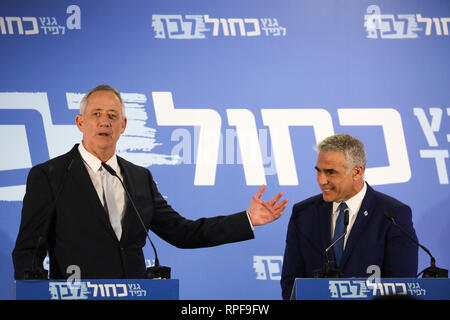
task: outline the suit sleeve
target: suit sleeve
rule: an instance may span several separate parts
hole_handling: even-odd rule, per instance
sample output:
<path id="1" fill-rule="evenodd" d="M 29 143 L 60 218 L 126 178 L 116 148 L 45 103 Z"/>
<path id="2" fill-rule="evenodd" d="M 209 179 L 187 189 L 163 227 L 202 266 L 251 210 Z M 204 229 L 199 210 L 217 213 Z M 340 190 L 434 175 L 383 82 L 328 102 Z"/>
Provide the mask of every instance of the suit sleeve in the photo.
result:
<path id="1" fill-rule="evenodd" d="M 195 220 L 190 220 L 183 217 L 179 214 L 167 203 L 158 190 L 149 172 L 152 199 L 154 204 L 154 212 L 151 223 L 150 229 L 160 237 L 171 244 L 179 248 L 194 248 L 209 247 L 229 243 L 253 239 L 254 235 L 246 211 L 224 216 L 219 216 L 208 218 L 202 218 Z"/>
<path id="2" fill-rule="evenodd" d="M 14 249 L 12 253 L 14 268 L 14 277 L 18 280 L 24 278 L 24 271 L 30 270 L 34 267 L 41 267 L 47 251 L 48 213 L 53 201 L 53 197 L 47 176 L 40 166 L 31 168 L 27 179 L 26 192 L 23 201 L 21 220 L 20 226 Z"/>
<path id="3" fill-rule="evenodd" d="M 382 275 L 384 277 L 416 277 L 418 265 L 418 246 L 406 236 L 403 232 L 393 225 L 391 225 L 388 231 L 387 235 Z M 398 225 L 402 227 L 407 233 L 417 240 L 417 237 L 413 226 L 411 210 L 409 206 L 402 206 L 391 212 L 395 219 Z"/>

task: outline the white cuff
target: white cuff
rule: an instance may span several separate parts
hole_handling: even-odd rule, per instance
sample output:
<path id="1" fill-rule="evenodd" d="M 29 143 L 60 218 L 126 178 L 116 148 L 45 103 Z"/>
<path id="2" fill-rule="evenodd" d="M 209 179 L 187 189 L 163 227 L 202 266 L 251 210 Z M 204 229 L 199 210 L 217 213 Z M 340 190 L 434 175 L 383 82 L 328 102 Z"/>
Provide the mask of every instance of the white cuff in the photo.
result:
<path id="1" fill-rule="evenodd" d="M 249 222 L 250 225 L 252 229 L 252 231 L 254 231 L 254 227 L 251 221 L 250 215 L 247 209 L 246 211 Z"/>

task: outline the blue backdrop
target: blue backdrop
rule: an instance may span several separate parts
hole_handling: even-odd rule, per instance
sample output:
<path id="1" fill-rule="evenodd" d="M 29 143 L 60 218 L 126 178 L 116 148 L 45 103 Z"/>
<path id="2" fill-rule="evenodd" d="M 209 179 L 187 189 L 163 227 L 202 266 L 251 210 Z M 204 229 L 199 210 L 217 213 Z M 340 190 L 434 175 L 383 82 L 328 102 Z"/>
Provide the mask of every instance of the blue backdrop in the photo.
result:
<path id="1" fill-rule="evenodd" d="M 412 1 L 254 0 L 128 1 L 42 1 L 9 0 L 0 2 L 0 263 L 0 298 L 11 299 L 13 295 L 13 270 L 11 256 L 18 230 L 27 173 L 32 166 L 68 151 L 81 137 L 74 122 L 82 95 L 98 84 L 108 83 L 123 93 L 129 125 L 118 145 L 118 155 L 151 169 L 161 192 L 172 206 L 189 219 L 232 213 L 247 209 L 251 197 L 262 183 L 268 184 L 263 199 L 269 199 L 282 190 L 290 201 L 284 215 L 272 224 L 256 228 L 254 240 L 207 249 L 185 250 L 174 248 L 152 234 L 162 264 L 172 267 L 173 278 L 180 278 L 180 298 L 185 299 L 281 299 L 279 282 L 287 227 L 293 204 L 320 192 L 315 179 L 316 144 L 328 135 L 344 132 L 357 136 L 365 143 L 368 159 L 366 179 L 375 189 L 389 194 L 410 205 L 413 211 L 413 221 L 420 241 L 432 251 L 440 267 L 450 269 L 449 242 L 450 216 L 449 177 L 450 107 L 449 102 L 450 4 L 448 0 Z M 429 258 L 420 251 L 419 270 L 429 266 Z M 150 265 L 153 259 L 151 247 L 147 245 L 144 253 Z"/>

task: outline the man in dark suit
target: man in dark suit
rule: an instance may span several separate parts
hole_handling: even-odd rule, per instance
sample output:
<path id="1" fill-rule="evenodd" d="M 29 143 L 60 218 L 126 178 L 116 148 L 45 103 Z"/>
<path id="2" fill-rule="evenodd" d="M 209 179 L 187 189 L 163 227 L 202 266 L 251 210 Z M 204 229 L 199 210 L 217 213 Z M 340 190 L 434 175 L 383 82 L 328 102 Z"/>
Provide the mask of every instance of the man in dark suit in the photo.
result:
<path id="1" fill-rule="evenodd" d="M 364 181 L 364 173 L 366 162 L 366 155 L 362 142 L 346 134 L 339 134 L 327 138 L 318 145 L 318 158 L 316 166 L 317 180 L 322 193 L 294 205 L 288 228 L 281 280 L 282 294 L 283 299 L 290 299 L 295 278 L 313 278 L 316 271 L 321 271 L 326 261 L 331 261 L 331 268 L 337 269 L 341 277 L 368 277 L 368 266 L 374 266 L 379 270 L 381 277 L 415 277 L 417 273 L 418 257 L 418 247 L 386 218 L 384 211 L 390 213 L 399 225 L 415 238 L 416 236 L 412 221 L 412 215 L 410 207 L 391 197 L 376 191 Z M 336 240 L 336 244 L 325 257 L 325 250 Z M 345 236 L 338 240 L 344 232 Z"/>
<path id="2" fill-rule="evenodd" d="M 42 262 L 48 251 L 50 262 L 50 278 L 63 279 L 68 277 L 67 271 L 69 266 L 78 266 L 81 278 L 87 279 L 102 278 L 145 278 L 145 261 L 142 250 L 146 240 L 146 233 L 119 180 L 103 169 L 102 161 L 114 169 L 127 187 L 146 227 L 171 244 L 181 248 L 194 248 L 215 246 L 254 238 L 253 227 L 271 222 L 279 217 L 286 206 L 287 199 L 281 201 L 281 192 L 271 200 L 264 202 L 260 198 L 265 189 L 263 185 L 251 201 L 248 210 L 231 215 L 200 219 L 193 221 L 180 216 L 164 199 L 159 192 L 149 170 L 135 165 L 115 155 L 117 141 L 126 128 L 124 104 L 118 91 L 108 85 L 101 85 L 91 90 L 83 99 L 80 106 L 80 113 L 76 118 L 77 127 L 83 134 L 82 143 L 76 145 L 68 153 L 33 167 L 29 172 L 23 205 L 21 223 L 15 247 L 12 253 L 16 279 L 23 279 L 30 270 L 42 270 Z"/>

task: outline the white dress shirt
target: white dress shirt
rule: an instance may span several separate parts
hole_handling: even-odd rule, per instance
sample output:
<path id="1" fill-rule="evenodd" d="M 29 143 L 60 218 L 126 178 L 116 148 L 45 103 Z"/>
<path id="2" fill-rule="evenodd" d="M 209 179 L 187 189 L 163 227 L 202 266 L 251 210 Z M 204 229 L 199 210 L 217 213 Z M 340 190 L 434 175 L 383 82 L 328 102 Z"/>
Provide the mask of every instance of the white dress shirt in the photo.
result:
<path id="1" fill-rule="evenodd" d="M 364 181 L 364 186 L 356 195 L 349 199 L 345 201 L 349 210 L 349 223 L 347 227 L 347 232 L 344 239 L 344 247 L 345 249 L 346 242 L 356 218 L 361 206 L 363 200 L 366 193 L 367 187 L 366 183 Z M 332 229 L 331 239 L 333 239 L 334 235 L 335 224 L 339 214 L 340 208 L 339 210 L 340 202 L 333 202 L 332 215 L 332 226 L 331 231 Z"/>
<path id="2" fill-rule="evenodd" d="M 102 179 L 102 174 L 109 174 L 101 165 L 101 160 L 100 160 L 85 149 L 81 142 L 78 149 L 88 172 L 95 189 L 102 204 L 104 206 Z M 114 191 L 114 195 L 118 209 L 121 214 L 121 220 L 123 217 L 125 206 L 125 192 L 119 180 L 115 177 L 113 177 L 112 182 Z M 119 176 L 123 181 L 123 177 L 121 174 L 120 168 L 118 164 L 116 154 L 106 162 L 106 163 L 115 170 Z"/>
<path id="3" fill-rule="evenodd" d="M 82 143 L 80 143 L 78 148 L 85 165 L 95 189 L 102 204 L 104 206 L 103 192 L 102 181 L 102 174 L 109 174 L 101 165 L 101 161 L 96 157 L 87 151 L 84 147 Z M 121 214 L 121 218 L 123 218 L 124 211 L 125 207 L 125 192 L 120 182 L 117 178 L 113 178 L 113 187 L 115 191 L 115 195 L 117 206 Z M 113 157 L 109 159 L 106 163 L 114 169 L 119 176 L 123 181 L 123 177 L 121 174 L 120 167 L 118 166 L 117 157 L 115 154 Z M 251 222 L 250 215 L 247 210 L 247 216 L 252 230 L 254 230 L 254 226 Z"/>

